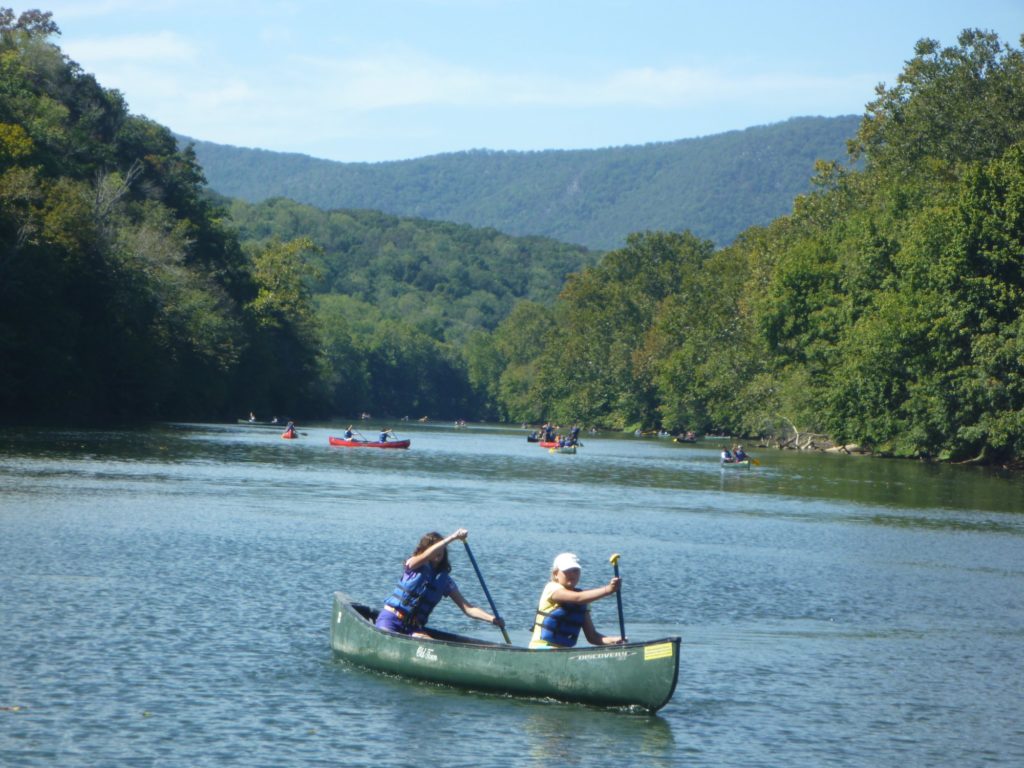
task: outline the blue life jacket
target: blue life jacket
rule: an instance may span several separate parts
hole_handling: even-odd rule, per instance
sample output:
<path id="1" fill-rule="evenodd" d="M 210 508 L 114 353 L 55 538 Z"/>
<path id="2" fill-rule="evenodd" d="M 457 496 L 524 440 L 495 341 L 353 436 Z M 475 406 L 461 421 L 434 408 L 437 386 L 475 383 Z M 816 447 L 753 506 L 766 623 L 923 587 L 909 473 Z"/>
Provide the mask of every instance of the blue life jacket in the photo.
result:
<path id="1" fill-rule="evenodd" d="M 449 574 L 443 571 L 437 573 L 429 562 L 416 571 L 406 572 L 396 586 L 392 594 L 385 600 L 385 604 L 395 609 L 406 627 L 421 627 L 426 624 L 431 612 L 443 597 L 451 581 Z"/>
<path id="2" fill-rule="evenodd" d="M 574 647 L 587 616 L 587 608 L 585 604 L 570 603 L 560 604 L 553 610 L 546 613 L 538 610 L 537 617 L 540 621 L 535 621 L 541 628 L 540 638 L 546 642 L 565 647 Z"/>

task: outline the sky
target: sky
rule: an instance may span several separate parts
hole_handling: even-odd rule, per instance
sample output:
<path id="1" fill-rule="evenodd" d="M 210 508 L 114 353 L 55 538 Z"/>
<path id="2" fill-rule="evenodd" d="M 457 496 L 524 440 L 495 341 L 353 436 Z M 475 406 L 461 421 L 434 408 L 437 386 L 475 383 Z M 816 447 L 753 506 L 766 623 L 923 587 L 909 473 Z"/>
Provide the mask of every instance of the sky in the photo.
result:
<path id="1" fill-rule="evenodd" d="M 679 140 L 778 122 L 795 116 L 862 114 L 878 83 L 893 84 L 921 37 L 952 47 L 963 28 L 988 29 L 1017 49 L 1024 29 L 1024 0 L 859 0 L 850 4 L 822 0 L 312 0 L 71 0 L 11 7 L 50 10 L 62 34 L 52 41 L 104 87 L 121 91 L 130 110 L 195 139 L 348 162 L 380 162 L 477 149 L 504 150 L 586 149 Z"/>

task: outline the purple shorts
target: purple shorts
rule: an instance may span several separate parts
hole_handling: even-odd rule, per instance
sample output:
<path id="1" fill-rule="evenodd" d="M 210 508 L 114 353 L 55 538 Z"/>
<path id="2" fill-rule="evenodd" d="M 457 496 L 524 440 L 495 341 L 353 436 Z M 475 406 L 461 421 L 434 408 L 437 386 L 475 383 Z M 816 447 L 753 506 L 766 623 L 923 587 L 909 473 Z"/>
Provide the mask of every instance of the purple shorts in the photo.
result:
<path id="1" fill-rule="evenodd" d="M 402 620 L 395 614 L 385 609 L 381 609 L 375 625 L 379 629 L 407 635 L 412 633 L 413 629 L 409 627 L 404 626 Z"/>

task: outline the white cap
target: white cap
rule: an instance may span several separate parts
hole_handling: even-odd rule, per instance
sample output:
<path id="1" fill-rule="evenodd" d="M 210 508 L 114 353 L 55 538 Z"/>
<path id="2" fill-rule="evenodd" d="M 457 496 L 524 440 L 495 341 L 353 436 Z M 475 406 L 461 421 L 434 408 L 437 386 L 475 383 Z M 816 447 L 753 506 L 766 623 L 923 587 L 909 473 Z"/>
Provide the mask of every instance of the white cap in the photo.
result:
<path id="1" fill-rule="evenodd" d="M 581 569 L 579 561 L 575 554 L 566 552 L 558 555 L 554 560 L 553 565 L 553 569 L 560 571 L 564 571 L 574 569 Z"/>

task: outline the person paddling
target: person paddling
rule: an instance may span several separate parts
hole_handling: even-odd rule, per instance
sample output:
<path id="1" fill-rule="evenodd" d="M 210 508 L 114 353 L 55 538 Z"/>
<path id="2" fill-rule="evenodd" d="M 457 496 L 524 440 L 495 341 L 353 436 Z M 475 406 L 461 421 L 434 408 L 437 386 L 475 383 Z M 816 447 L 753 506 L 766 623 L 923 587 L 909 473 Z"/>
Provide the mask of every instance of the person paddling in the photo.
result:
<path id="1" fill-rule="evenodd" d="M 588 642 L 594 645 L 612 645 L 626 642 L 621 636 L 606 636 L 597 631 L 593 625 L 589 610 L 589 604 L 597 600 L 614 594 L 620 589 L 621 579 L 614 576 L 607 585 L 586 590 L 576 588 L 581 574 L 581 566 L 575 554 L 562 552 L 554 559 L 550 580 L 542 591 L 535 620 L 533 635 L 529 645 L 530 649 L 546 649 L 575 646 L 581 629 Z"/>
<path id="2" fill-rule="evenodd" d="M 467 540 L 468 529 L 460 528 L 445 538 L 436 532 L 427 533 L 421 538 L 415 551 L 404 563 L 404 572 L 393 592 L 387 599 L 376 621 L 376 626 L 381 629 L 402 634 L 423 637 L 431 637 L 425 626 L 432 611 L 443 597 L 448 597 L 469 617 L 504 628 L 504 620 L 489 613 L 471 603 L 462 596 L 455 582 L 450 576 L 451 566 L 448 558 L 447 545 L 456 540 Z"/>

